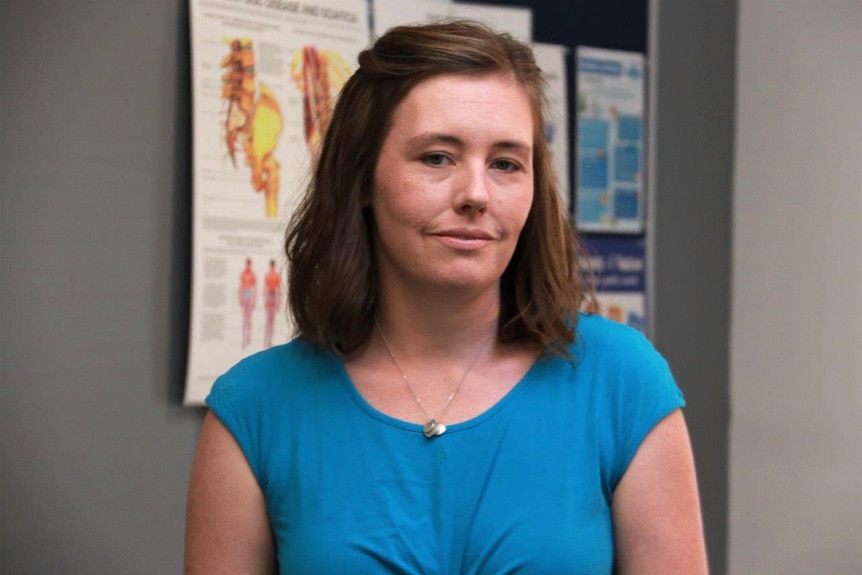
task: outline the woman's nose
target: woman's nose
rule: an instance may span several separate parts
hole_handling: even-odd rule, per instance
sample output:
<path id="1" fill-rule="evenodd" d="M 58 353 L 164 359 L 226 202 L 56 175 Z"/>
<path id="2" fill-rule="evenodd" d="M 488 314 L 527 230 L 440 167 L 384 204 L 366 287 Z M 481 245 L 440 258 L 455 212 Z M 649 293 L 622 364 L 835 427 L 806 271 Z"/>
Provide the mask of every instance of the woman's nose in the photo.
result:
<path id="1" fill-rule="evenodd" d="M 455 206 L 455 210 L 461 213 L 466 213 L 475 212 L 480 213 L 484 212 L 487 208 L 489 200 L 489 184 L 484 166 L 474 166 L 466 165 L 462 167 L 462 172 L 457 182 L 454 196 Z"/>

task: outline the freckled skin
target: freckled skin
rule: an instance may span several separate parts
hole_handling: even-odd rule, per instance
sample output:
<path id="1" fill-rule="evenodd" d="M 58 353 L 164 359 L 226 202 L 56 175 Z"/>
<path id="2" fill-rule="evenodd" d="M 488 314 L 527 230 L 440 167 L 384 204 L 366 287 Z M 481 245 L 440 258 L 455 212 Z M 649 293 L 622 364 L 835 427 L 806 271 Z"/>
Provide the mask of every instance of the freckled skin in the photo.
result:
<path id="1" fill-rule="evenodd" d="M 398 289 L 439 291 L 449 289 L 480 292 L 498 289 L 500 277 L 509 262 L 530 209 L 533 196 L 532 142 L 534 121 L 527 96 L 515 79 L 506 74 L 478 76 L 445 75 L 432 78 L 417 85 L 397 108 L 376 167 L 372 206 L 376 223 L 376 245 L 382 286 Z"/>

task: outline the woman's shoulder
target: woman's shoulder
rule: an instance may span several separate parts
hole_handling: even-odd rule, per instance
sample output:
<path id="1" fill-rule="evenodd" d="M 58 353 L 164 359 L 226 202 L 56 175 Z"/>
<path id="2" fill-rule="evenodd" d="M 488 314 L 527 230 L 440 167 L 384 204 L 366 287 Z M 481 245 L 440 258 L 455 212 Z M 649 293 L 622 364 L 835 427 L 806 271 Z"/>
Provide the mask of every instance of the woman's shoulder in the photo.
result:
<path id="1" fill-rule="evenodd" d="M 303 382 L 319 379 L 321 370 L 332 369 L 333 355 L 313 344 L 298 337 L 288 343 L 272 347 L 248 356 L 235 364 L 215 381 L 210 396 L 220 394 L 243 395 L 247 394 L 258 398 L 267 397 L 274 393 L 286 393 L 296 389 Z"/>
<path id="2" fill-rule="evenodd" d="M 679 391 L 667 361 L 646 336 L 634 328 L 597 315 L 582 314 L 577 325 L 576 337 L 569 349 L 576 367 L 574 371 L 582 376 L 587 375 L 607 389 L 615 388 L 624 395 L 630 393 L 641 393 L 645 390 L 677 396 Z"/>
<path id="3" fill-rule="evenodd" d="M 285 367 L 296 368 L 312 364 L 316 361 L 321 361 L 327 354 L 317 346 L 301 338 L 296 338 L 287 343 L 277 345 L 250 355 L 240 360 L 229 369 L 222 377 L 241 377 L 247 374 L 263 375 L 272 371 L 281 372 Z"/>
<path id="4" fill-rule="evenodd" d="M 570 346 L 569 350 L 576 359 L 587 353 L 591 355 L 614 356 L 620 358 L 644 359 L 660 356 L 654 347 L 644 334 L 630 326 L 606 318 L 599 315 L 582 313 L 578 317 L 575 334 L 575 340 Z"/>

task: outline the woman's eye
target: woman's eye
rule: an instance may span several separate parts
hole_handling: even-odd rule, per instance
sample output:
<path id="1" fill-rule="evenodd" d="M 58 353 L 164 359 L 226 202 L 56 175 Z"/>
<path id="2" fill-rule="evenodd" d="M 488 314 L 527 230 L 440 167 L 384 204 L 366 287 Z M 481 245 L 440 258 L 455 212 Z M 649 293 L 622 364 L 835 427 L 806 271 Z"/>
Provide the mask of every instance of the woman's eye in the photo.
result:
<path id="1" fill-rule="evenodd" d="M 441 166 L 445 164 L 448 160 L 447 155 L 440 153 L 432 153 L 424 156 L 423 161 L 427 164 L 431 166 Z"/>
<path id="2" fill-rule="evenodd" d="M 513 172 L 519 170 L 520 166 L 516 163 L 510 160 L 501 159 L 496 161 L 492 162 L 492 168 L 505 172 Z"/>

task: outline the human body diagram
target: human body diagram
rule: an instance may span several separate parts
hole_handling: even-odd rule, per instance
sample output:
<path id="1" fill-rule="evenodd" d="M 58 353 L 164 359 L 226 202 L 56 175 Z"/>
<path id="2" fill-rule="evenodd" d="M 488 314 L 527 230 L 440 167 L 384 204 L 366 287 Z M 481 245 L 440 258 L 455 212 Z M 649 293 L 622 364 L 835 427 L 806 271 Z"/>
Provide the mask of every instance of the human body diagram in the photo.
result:
<path id="1" fill-rule="evenodd" d="M 239 297 L 239 304 L 241 308 L 243 317 L 242 324 L 242 347 L 244 348 L 248 346 L 251 340 L 252 318 L 256 302 L 256 295 L 257 279 L 252 267 L 252 260 L 247 257 L 245 267 L 240 276 Z"/>
<path id="2" fill-rule="evenodd" d="M 251 39 L 228 39 L 231 51 L 221 59 L 221 67 L 225 70 L 222 76 L 222 97 L 228 104 L 225 121 L 225 144 L 233 165 L 237 166 L 237 150 L 241 148 L 245 156 L 245 163 L 251 170 L 251 182 L 253 191 L 264 194 L 266 218 L 275 219 L 278 214 L 278 201 L 280 165 L 274 155 L 283 126 L 283 118 L 280 106 L 273 92 L 265 83 L 256 81 L 254 52 Z"/>
<path id="3" fill-rule="evenodd" d="M 281 277 L 276 268 L 275 260 L 270 260 L 269 269 L 265 277 L 264 284 L 264 304 L 266 316 L 264 339 L 264 348 L 268 348 L 272 346 L 275 318 L 280 307 L 280 303 L 282 296 L 281 281 Z"/>

